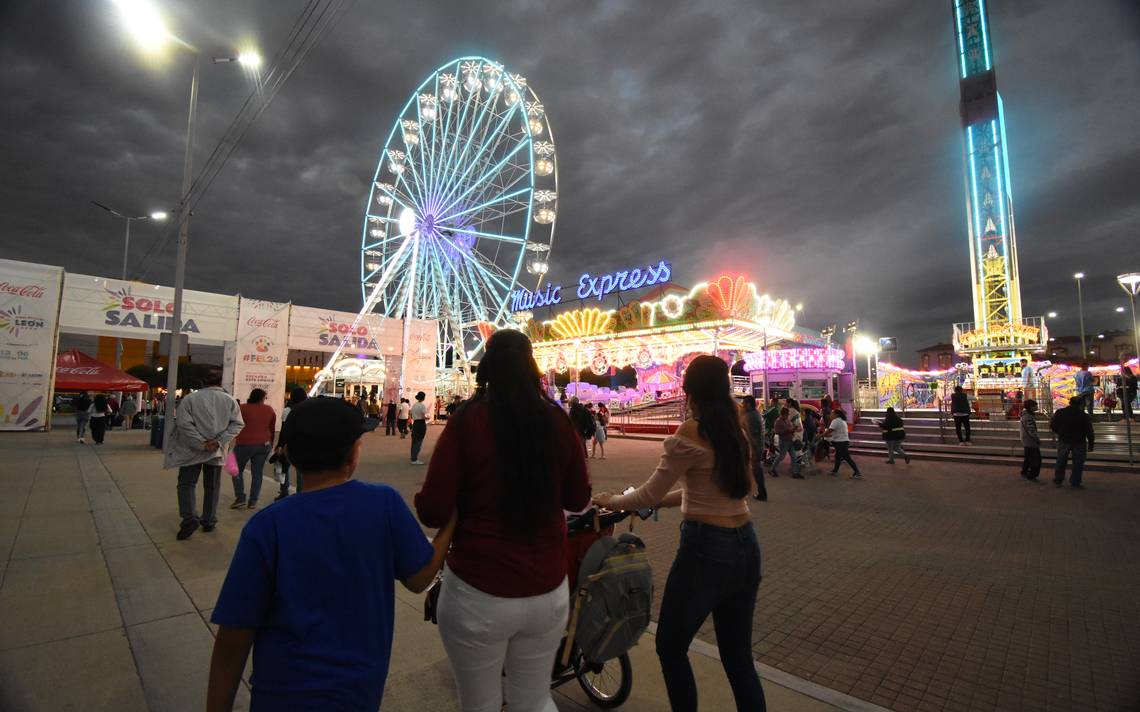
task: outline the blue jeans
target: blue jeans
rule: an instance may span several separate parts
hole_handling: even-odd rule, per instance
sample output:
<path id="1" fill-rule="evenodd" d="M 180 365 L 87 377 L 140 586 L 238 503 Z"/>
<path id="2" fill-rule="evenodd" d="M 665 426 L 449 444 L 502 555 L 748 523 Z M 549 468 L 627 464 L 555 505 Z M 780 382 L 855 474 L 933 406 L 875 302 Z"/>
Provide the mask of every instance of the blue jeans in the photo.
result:
<path id="1" fill-rule="evenodd" d="M 1054 478 L 1055 483 L 1063 484 L 1065 477 L 1065 470 L 1071 453 L 1073 463 L 1070 481 L 1071 486 L 1079 486 L 1082 480 L 1083 470 L 1087 452 L 1085 443 L 1071 444 L 1058 442 Z"/>
<path id="2" fill-rule="evenodd" d="M 697 688 L 688 656 L 689 644 L 711 612 L 713 618 L 720 657 L 735 698 L 737 709 L 754 712 L 766 710 L 764 694 L 752 655 L 752 627 L 758 587 L 761 579 L 761 553 L 753 525 L 749 523 L 735 529 L 719 527 L 687 520 L 682 523 L 680 545 L 668 577 L 663 595 L 656 640 L 656 647 L 673 712 L 697 711 Z"/>
<path id="3" fill-rule="evenodd" d="M 799 461 L 795 445 L 795 441 L 790 437 L 785 437 L 781 436 L 779 439 L 779 449 L 770 469 L 775 473 L 778 467 L 783 461 L 785 454 L 789 456 L 791 463 L 792 475 L 799 475 Z"/>
<path id="4" fill-rule="evenodd" d="M 240 500 L 246 499 L 244 484 L 244 472 L 247 462 L 250 466 L 251 482 L 248 504 L 253 505 L 257 503 L 263 480 L 263 469 L 270 452 L 270 446 L 265 444 L 258 445 L 235 445 L 234 450 L 239 472 L 233 479 L 233 484 L 235 499 Z"/>

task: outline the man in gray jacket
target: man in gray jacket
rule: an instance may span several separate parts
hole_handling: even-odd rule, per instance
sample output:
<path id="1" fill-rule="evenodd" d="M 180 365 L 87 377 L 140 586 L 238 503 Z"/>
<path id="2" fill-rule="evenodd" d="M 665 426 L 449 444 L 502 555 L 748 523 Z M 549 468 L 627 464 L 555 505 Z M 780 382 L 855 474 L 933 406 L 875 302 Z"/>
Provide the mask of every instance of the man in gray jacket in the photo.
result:
<path id="1" fill-rule="evenodd" d="M 1041 457 L 1040 446 L 1041 442 L 1035 418 L 1037 407 L 1036 400 L 1028 399 L 1024 402 L 1019 424 L 1020 436 L 1024 449 L 1024 453 L 1020 476 L 1031 481 L 1036 480 L 1039 475 L 1041 467 Z"/>
<path id="2" fill-rule="evenodd" d="M 177 493 L 181 523 L 177 539 L 186 540 L 200 527 L 206 532 L 213 531 L 216 525 L 221 471 L 228 445 L 243 428 L 244 424 L 237 401 L 221 388 L 222 372 L 216 369 L 207 376 L 205 387 L 183 397 L 178 405 L 165 456 L 165 468 L 178 468 Z M 204 497 L 201 517 L 196 511 L 196 489 L 199 476 L 203 472 Z"/>

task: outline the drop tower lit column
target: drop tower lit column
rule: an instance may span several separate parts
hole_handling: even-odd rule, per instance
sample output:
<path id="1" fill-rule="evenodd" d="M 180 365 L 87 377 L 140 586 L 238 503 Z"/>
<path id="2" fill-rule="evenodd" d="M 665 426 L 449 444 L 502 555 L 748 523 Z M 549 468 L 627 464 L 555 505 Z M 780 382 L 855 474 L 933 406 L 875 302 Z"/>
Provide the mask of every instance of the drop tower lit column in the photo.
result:
<path id="1" fill-rule="evenodd" d="M 954 345 L 960 354 L 973 356 L 975 384 L 1000 386 L 1000 381 L 1018 378 L 1018 359 L 1031 357 L 1032 352 L 1043 348 L 1047 337 L 1043 318 L 1024 319 L 1022 313 L 1012 195 L 1002 99 L 997 89 L 986 0 L 951 0 L 955 23 L 960 87 L 960 111 L 963 128 L 966 207 L 975 322 L 954 324 Z"/>

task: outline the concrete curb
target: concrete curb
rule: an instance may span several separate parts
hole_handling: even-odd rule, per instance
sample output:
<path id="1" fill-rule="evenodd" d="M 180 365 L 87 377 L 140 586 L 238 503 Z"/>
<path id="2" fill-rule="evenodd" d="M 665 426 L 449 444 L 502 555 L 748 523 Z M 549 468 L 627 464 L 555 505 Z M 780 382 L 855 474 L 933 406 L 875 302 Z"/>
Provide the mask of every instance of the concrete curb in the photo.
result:
<path id="1" fill-rule="evenodd" d="M 891 710 L 820 685 L 754 660 L 755 668 L 763 680 L 767 680 L 811 698 L 848 712 L 892 712 Z M 719 652 L 716 646 L 695 638 L 690 646 L 689 651 L 720 661 Z M 650 622 L 648 632 L 656 638 L 657 632 L 657 622 Z"/>

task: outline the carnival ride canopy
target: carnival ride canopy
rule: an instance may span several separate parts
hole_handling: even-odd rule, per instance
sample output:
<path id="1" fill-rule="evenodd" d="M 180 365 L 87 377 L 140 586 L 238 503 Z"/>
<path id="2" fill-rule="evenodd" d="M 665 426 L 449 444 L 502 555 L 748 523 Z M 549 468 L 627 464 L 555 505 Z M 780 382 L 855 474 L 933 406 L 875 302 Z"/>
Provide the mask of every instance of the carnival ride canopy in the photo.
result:
<path id="1" fill-rule="evenodd" d="M 535 358 L 542 370 L 558 372 L 586 368 L 600 374 L 612 366 L 621 367 L 632 365 L 645 370 L 656 364 L 671 363 L 686 354 L 727 350 L 743 353 L 761 350 L 772 343 L 803 340 L 803 335 L 795 331 L 794 308 L 785 300 L 758 294 L 756 286 L 741 276 L 724 275 L 713 281 L 699 284 L 686 294 L 669 293 L 654 301 L 634 300 L 618 309 L 583 308 L 557 314 L 553 319 L 541 321 L 531 318 L 523 327 L 534 345 Z"/>
<path id="2" fill-rule="evenodd" d="M 147 383 L 113 367 L 107 365 L 77 350 L 73 349 L 59 354 L 57 358 L 55 387 L 56 391 L 107 391 L 142 392 L 150 389 Z"/>

